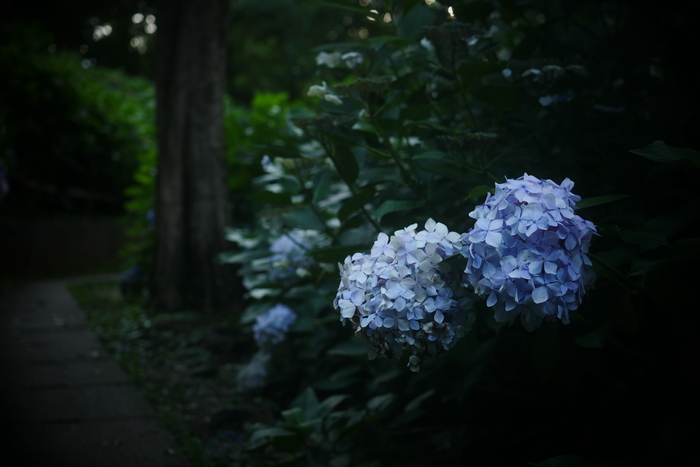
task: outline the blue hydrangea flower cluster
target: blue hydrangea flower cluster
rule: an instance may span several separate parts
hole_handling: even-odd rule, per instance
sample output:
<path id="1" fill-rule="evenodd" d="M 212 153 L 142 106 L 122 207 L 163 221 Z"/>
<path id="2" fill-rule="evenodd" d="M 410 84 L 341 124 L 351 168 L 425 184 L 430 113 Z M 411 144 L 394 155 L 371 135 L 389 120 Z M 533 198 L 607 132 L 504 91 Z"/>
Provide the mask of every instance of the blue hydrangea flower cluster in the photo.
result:
<path id="1" fill-rule="evenodd" d="M 253 327 L 254 338 L 260 347 L 264 347 L 277 344 L 283 340 L 290 327 L 295 321 L 297 316 L 292 309 L 283 304 L 277 304 L 257 317 Z"/>
<path id="2" fill-rule="evenodd" d="M 469 330 L 473 319 L 469 311 L 471 307 L 470 296 L 461 284 L 463 272 L 450 267 L 445 259 L 458 253 L 463 246 L 458 233 L 449 231 L 445 225 L 430 219 L 425 223 L 425 230 L 416 231 L 417 223 L 395 232 L 393 236 L 380 233 L 369 254 L 357 253 L 346 258 L 343 264 L 339 264 L 341 280 L 333 306 L 340 310 L 341 322 L 350 324 L 356 333 L 371 344 L 370 359 L 379 356 L 398 359 L 407 348 L 412 354 L 408 362 L 412 371 L 418 371 L 421 364 L 448 350 Z"/>
<path id="3" fill-rule="evenodd" d="M 207 441 L 204 452 L 204 456 L 213 464 L 225 465 L 229 465 L 233 464 L 246 438 L 242 434 L 230 429 L 226 429 Z"/>
<path id="4" fill-rule="evenodd" d="M 259 389 L 263 387 L 267 384 L 268 370 L 270 359 L 270 355 L 266 352 L 261 350 L 257 352 L 248 363 L 240 367 L 236 376 L 237 385 L 239 390 L 243 391 Z"/>
<path id="5" fill-rule="evenodd" d="M 466 274 L 467 282 L 479 296 L 487 297 L 487 306 L 493 307 L 497 322 L 510 322 L 518 315 L 526 329 L 530 330 L 539 326 L 544 318 L 559 319 L 565 324 L 569 322 L 569 312 L 578 308 L 588 282 L 593 276 L 589 267 L 591 263 L 587 255 L 591 238 L 597 232 L 594 224 L 575 214 L 574 209 L 579 197 L 571 192 L 574 183 L 567 178 L 559 185 L 550 180 L 541 180 L 528 174 L 516 179 L 507 179 L 505 183 L 497 184 L 494 195 L 489 194 L 485 202 L 469 214 L 477 221 L 474 227 L 460 238 L 464 246 L 460 251 L 467 259 Z"/>
<path id="6" fill-rule="evenodd" d="M 308 250 L 312 249 L 312 242 L 310 238 L 302 232 L 291 231 L 282 235 L 272 242 L 269 249 L 272 254 L 269 259 L 269 276 L 272 281 L 285 284 L 291 283 L 307 274 L 309 269 L 314 263 L 313 259 L 308 255 Z"/>

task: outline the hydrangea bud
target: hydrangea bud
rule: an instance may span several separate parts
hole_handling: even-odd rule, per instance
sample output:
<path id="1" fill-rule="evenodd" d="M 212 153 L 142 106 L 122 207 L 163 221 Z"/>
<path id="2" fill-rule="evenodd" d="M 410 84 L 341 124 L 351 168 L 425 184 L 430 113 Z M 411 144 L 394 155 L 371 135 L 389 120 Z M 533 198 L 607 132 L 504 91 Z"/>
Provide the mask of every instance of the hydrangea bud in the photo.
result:
<path id="1" fill-rule="evenodd" d="M 253 326 L 254 340 L 262 347 L 277 344 L 283 340 L 290 327 L 295 321 L 297 317 L 293 310 L 287 306 L 282 304 L 278 304 L 257 317 Z"/>
<path id="2" fill-rule="evenodd" d="M 409 368 L 418 372 L 421 362 L 428 361 L 451 348 L 470 328 L 472 322 L 470 294 L 460 285 L 462 278 L 461 270 L 451 268 L 445 259 L 457 253 L 462 246 L 459 233 L 449 231 L 445 225 L 430 219 L 425 223 L 425 230 L 416 231 L 417 223 L 397 231 L 391 237 L 381 232 L 368 254 L 358 253 L 346 258 L 343 264 L 339 264 L 341 280 L 333 306 L 341 312 L 341 322 L 351 324 L 356 334 L 371 343 L 370 357 L 381 356 L 398 359 L 405 350 L 410 350 Z"/>
<path id="3" fill-rule="evenodd" d="M 487 196 L 485 203 L 475 208 L 469 215 L 477 221 L 474 227 L 460 238 L 464 246 L 460 251 L 467 259 L 466 274 L 467 282 L 479 296 L 487 297 L 487 305 L 495 310 L 495 319 L 500 322 L 511 321 L 519 315 L 524 325 L 529 331 L 539 326 L 544 318 L 559 319 L 565 324 L 569 323 L 569 312 L 578 308 L 586 287 L 593 278 L 587 254 L 592 236 L 597 232 L 594 224 L 575 214 L 574 209 L 579 197 L 571 192 L 574 183 L 567 178 L 559 185 L 550 180 L 544 180 L 526 174 L 516 179 L 507 179 L 505 183 L 496 184 L 495 194 Z"/>

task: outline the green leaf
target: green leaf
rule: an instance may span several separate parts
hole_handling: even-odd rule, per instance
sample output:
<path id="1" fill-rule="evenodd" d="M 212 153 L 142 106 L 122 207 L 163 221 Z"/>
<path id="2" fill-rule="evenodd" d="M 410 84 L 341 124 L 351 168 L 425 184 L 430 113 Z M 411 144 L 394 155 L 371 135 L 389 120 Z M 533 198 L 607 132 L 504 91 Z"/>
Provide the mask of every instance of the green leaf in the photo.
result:
<path id="1" fill-rule="evenodd" d="M 345 145 L 349 142 L 355 145 L 360 145 L 365 143 L 363 136 L 366 132 L 362 132 L 345 128 L 339 126 L 327 125 L 320 125 L 316 127 L 318 131 L 331 137 L 331 138 L 337 144 Z M 338 143 L 338 140 L 342 140 L 344 142 Z"/>
<path id="2" fill-rule="evenodd" d="M 241 263 L 244 264 L 249 263 L 254 260 L 263 258 L 268 257 L 270 253 L 265 250 L 249 250 L 251 251 L 235 252 L 223 252 L 218 255 L 217 259 L 220 263 L 229 264 Z"/>
<path id="3" fill-rule="evenodd" d="M 248 198 L 249 200 L 271 205 L 280 206 L 292 206 L 291 195 L 288 193 L 277 193 L 266 190 L 259 190 L 251 194 Z"/>
<path id="4" fill-rule="evenodd" d="M 627 198 L 631 195 L 623 194 L 617 194 L 615 195 L 607 195 L 588 198 L 583 199 L 579 201 L 576 205 L 576 209 L 582 209 L 594 206 L 605 204 Z"/>
<path id="5" fill-rule="evenodd" d="M 497 8 L 493 2 L 481 0 L 476 0 L 459 6 L 459 16 L 474 19 L 480 19 L 484 20 Z"/>
<path id="6" fill-rule="evenodd" d="M 497 62 L 466 62 L 459 66 L 458 73 L 462 80 L 462 92 L 467 92 L 472 89 L 481 84 L 482 78 L 487 75 L 499 72 L 504 68 L 504 64 Z"/>
<path id="7" fill-rule="evenodd" d="M 281 216 L 284 220 L 287 226 L 291 228 L 308 229 L 322 231 L 325 229 L 325 224 L 321 221 L 313 210 L 309 208 L 301 208 L 282 213 Z"/>
<path id="8" fill-rule="evenodd" d="M 360 378 L 359 374 L 362 372 L 363 368 L 359 365 L 351 365 L 349 366 L 342 366 L 340 370 L 336 371 L 326 378 L 319 379 L 314 382 L 314 387 L 326 391 L 334 391 L 343 390 L 348 387 Z"/>
<path id="9" fill-rule="evenodd" d="M 483 196 L 489 194 L 495 189 L 486 185 L 480 185 L 471 189 L 466 198 L 464 199 L 470 199 Z"/>
<path id="10" fill-rule="evenodd" d="M 367 354 L 368 347 L 361 340 L 356 337 L 351 338 L 353 339 L 341 343 L 329 349 L 327 352 L 328 355 L 351 356 L 358 356 Z"/>
<path id="11" fill-rule="evenodd" d="M 295 432 L 279 427 L 266 427 L 255 430 L 251 435 L 249 440 L 254 441 L 264 438 L 269 438 L 282 437 L 293 436 Z"/>
<path id="12" fill-rule="evenodd" d="M 641 227 L 634 229 L 621 229 L 617 228 L 617 232 L 621 239 L 629 243 L 640 245 L 643 250 L 649 250 L 661 246 L 667 246 L 668 242 L 667 237 L 668 227 L 662 223 L 653 219 Z"/>
<path id="13" fill-rule="evenodd" d="M 424 119 L 422 120 L 418 120 L 407 123 L 405 126 L 409 128 L 415 126 L 425 126 L 432 129 L 449 135 L 450 129 L 443 125 L 439 123 L 432 120 Z"/>
<path id="14" fill-rule="evenodd" d="M 584 335 L 576 337 L 575 342 L 578 346 L 589 348 L 599 348 L 603 346 L 603 342 L 605 337 L 611 328 L 611 324 L 607 323 L 599 328 Z"/>
<path id="15" fill-rule="evenodd" d="M 424 0 L 403 0 L 401 3 L 401 8 L 404 14 L 405 14 L 415 7 L 422 4 Z"/>
<path id="16" fill-rule="evenodd" d="M 441 161 L 433 159 L 412 159 L 411 162 L 415 170 L 425 171 L 436 174 L 462 182 L 467 182 L 466 177 L 465 170 L 457 165 L 449 162 L 447 159 Z"/>
<path id="17" fill-rule="evenodd" d="M 320 248 L 309 251 L 309 253 L 314 260 L 320 263 L 329 263 L 331 264 L 342 263 L 346 256 L 369 249 L 367 245 L 351 245 L 349 246 L 341 246 Z"/>
<path id="18" fill-rule="evenodd" d="M 417 4 L 403 14 L 397 16 L 395 20 L 397 25 L 397 33 L 401 36 L 407 38 L 413 38 L 417 36 L 423 27 L 431 25 L 435 20 L 435 12 L 423 4 Z"/>
<path id="19" fill-rule="evenodd" d="M 307 387 L 291 404 L 293 408 L 297 408 L 301 410 L 307 419 L 309 419 L 313 417 L 316 410 L 319 405 L 319 401 L 313 388 Z"/>
<path id="20" fill-rule="evenodd" d="M 360 192 L 344 201 L 340 209 L 339 209 L 337 217 L 341 222 L 345 221 L 348 217 L 367 203 L 372 200 L 375 194 L 374 188 L 370 187 L 361 191 Z"/>
<path id="21" fill-rule="evenodd" d="M 315 417 L 326 417 L 330 413 L 343 401 L 349 397 L 348 395 L 336 394 L 338 395 L 332 395 L 320 402 L 315 412 Z"/>
<path id="22" fill-rule="evenodd" d="M 422 205 L 422 202 L 417 201 L 413 200 L 387 200 L 380 205 L 375 211 L 375 215 L 379 221 L 387 214 L 394 212 L 407 210 L 416 208 Z"/>
<path id="23" fill-rule="evenodd" d="M 265 145 L 257 144 L 251 144 L 250 147 L 256 150 L 256 153 L 265 154 L 271 157 L 290 158 L 300 158 L 301 156 L 300 152 L 296 150 L 290 150 L 290 148 L 286 146 Z"/>
<path id="24" fill-rule="evenodd" d="M 286 421 L 291 424 L 296 426 L 300 425 L 306 421 L 305 412 L 299 407 L 293 407 L 293 408 L 282 411 L 281 414 Z"/>
<path id="25" fill-rule="evenodd" d="M 352 2 L 350 3 L 345 0 L 311 0 L 303 3 L 303 5 L 316 6 L 323 6 L 339 8 L 344 10 L 363 15 L 374 18 L 376 20 L 380 19 L 378 13 L 371 13 L 370 9 L 361 7 L 354 4 L 357 2 Z"/>
<path id="26" fill-rule="evenodd" d="M 241 229 L 235 229 L 231 227 L 225 227 L 225 236 L 226 240 L 233 242 L 237 244 L 243 248 L 247 250 L 255 247 L 260 244 L 260 237 L 247 232 Z"/>
<path id="27" fill-rule="evenodd" d="M 700 151 L 688 148 L 680 148 L 668 146 L 662 141 L 658 140 L 643 148 L 639 149 L 629 150 L 633 153 L 654 161 L 668 163 L 681 163 L 685 164 L 690 163 L 700 168 Z"/>
<path id="28" fill-rule="evenodd" d="M 344 142 L 334 145 L 334 152 L 331 159 L 337 170 L 339 175 L 348 186 L 352 186 L 356 180 L 359 174 L 359 167 L 356 159 L 348 144 Z"/>
<path id="29" fill-rule="evenodd" d="M 412 400 L 405 406 L 404 411 L 407 412 L 417 410 L 422 402 L 432 396 L 436 392 L 435 388 L 431 388 L 418 396 Z"/>
<path id="30" fill-rule="evenodd" d="M 422 160 L 443 161 L 447 161 L 451 162 L 455 161 L 455 157 L 441 151 L 433 150 L 418 154 L 412 157 L 412 160 Z"/>
<path id="31" fill-rule="evenodd" d="M 364 224 L 368 220 L 362 214 L 358 213 L 352 215 L 342 223 L 338 230 L 339 234 L 348 230 L 353 229 L 359 227 Z"/>
<path id="32" fill-rule="evenodd" d="M 476 99 L 488 105 L 493 111 L 495 115 L 500 116 L 507 110 L 512 108 L 517 101 L 521 92 L 519 88 L 509 85 L 483 85 L 475 89 L 472 94 Z"/>
<path id="33" fill-rule="evenodd" d="M 367 404 L 368 409 L 372 411 L 380 411 L 388 407 L 395 398 L 395 395 L 391 393 L 387 393 L 382 395 L 376 396 L 369 400 Z"/>
<path id="34" fill-rule="evenodd" d="M 255 186 L 262 190 L 271 191 L 265 187 L 269 185 L 275 185 L 282 188 L 283 191 L 287 193 L 295 194 L 299 192 L 301 188 L 298 180 L 289 175 L 264 174 L 255 178 L 254 182 Z"/>
<path id="35" fill-rule="evenodd" d="M 371 44 L 368 40 L 364 40 L 360 42 L 356 41 L 344 42 L 333 42 L 321 44 L 310 49 L 315 52 L 326 51 L 351 50 L 364 49 L 371 48 Z"/>
<path id="36" fill-rule="evenodd" d="M 399 120 L 404 121 L 408 120 L 413 122 L 418 121 L 422 121 L 425 119 L 426 115 L 430 115 L 432 108 L 431 104 L 420 104 L 418 105 L 412 105 L 401 109 L 399 113 Z"/>
<path id="37" fill-rule="evenodd" d="M 659 249 L 645 256 L 636 259 L 632 264 L 629 273 L 630 276 L 642 275 L 658 268 L 673 265 L 680 262 L 693 260 L 695 258 L 700 257 L 700 238 L 693 238 L 675 242 L 668 247 Z"/>
<path id="38" fill-rule="evenodd" d="M 387 44 L 391 43 L 396 44 L 400 44 L 408 45 L 412 42 L 403 38 L 395 36 L 380 36 L 376 37 L 371 37 L 366 40 L 372 45 L 373 50 L 377 51 Z"/>
<path id="39" fill-rule="evenodd" d="M 390 167 L 363 167 L 363 168 L 360 174 L 360 180 L 366 184 L 376 184 L 386 182 L 397 182 L 401 181 L 400 173 L 397 171 L 395 165 Z"/>

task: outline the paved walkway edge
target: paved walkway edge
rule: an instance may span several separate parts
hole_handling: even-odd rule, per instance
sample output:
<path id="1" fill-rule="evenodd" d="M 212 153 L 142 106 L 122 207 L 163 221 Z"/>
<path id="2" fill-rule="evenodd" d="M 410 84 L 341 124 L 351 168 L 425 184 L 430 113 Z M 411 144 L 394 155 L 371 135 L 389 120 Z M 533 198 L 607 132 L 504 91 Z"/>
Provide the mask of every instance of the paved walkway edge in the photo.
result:
<path id="1" fill-rule="evenodd" d="M 2 372 L 0 416 L 10 434 L 0 438 L 0 467 L 21 467 L 27 465 L 48 465 L 58 467 L 183 467 L 190 465 L 180 453 L 172 436 L 161 424 L 146 400 L 116 363 L 107 357 L 99 341 L 86 324 L 84 315 L 67 289 L 68 283 L 92 280 L 114 280 L 114 275 L 58 280 L 50 280 L 4 285 L 0 290 L 0 368 Z"/>

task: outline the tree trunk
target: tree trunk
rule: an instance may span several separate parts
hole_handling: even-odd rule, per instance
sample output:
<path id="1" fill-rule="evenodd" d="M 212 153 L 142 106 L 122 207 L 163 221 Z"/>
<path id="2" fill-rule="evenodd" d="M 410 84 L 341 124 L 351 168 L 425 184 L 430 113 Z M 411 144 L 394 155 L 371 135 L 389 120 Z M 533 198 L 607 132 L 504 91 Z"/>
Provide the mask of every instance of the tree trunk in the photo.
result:
<path id="1" fill-rule="evenodd" d="M 226 0 L 204 0 L 200 1 L 168 0 L 159 3 L 156 65 L 158 161 L 155 242 L 151 306 L 158 309 L 175 310 L 184 308 L 217 309 L 231 304 L 235 293 L 235 276 L 230 267 L 216 264 L 215 255 L 225 249 L 224 228 L 228 225 L 230 213 L 225 177 L 224 114 L 226 25 L 228 12 Z"/>

